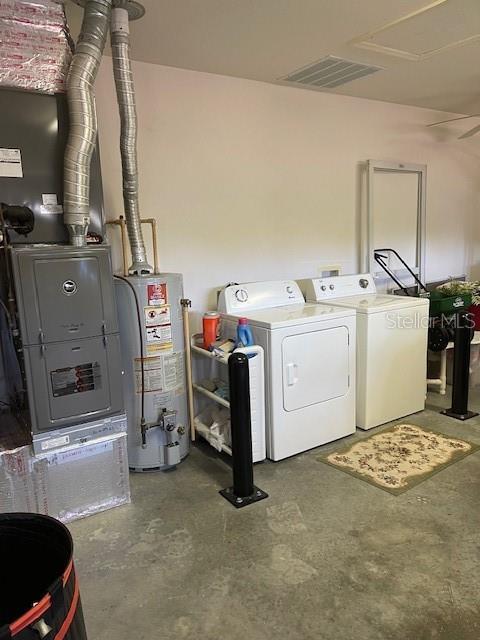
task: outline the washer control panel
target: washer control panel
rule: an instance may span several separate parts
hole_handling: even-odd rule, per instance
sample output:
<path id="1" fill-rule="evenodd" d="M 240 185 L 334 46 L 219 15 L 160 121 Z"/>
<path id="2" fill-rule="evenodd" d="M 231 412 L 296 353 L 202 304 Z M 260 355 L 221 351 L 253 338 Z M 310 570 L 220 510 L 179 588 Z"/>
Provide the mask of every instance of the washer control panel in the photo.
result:
<path id="1" fill-rule="evenodd" d="M 301 280 L 298 283 L 307 302 L 316 302 L 338 298 L 366 294 L 372 294 L 376 293 L 376 287 L 373 278 L 371 274 L 360 274 L 358 275 L 335 276 L 324 278 L 316 278 Z"/>
<path id="2" fill-rule="evenodd" d="M 218 301 L 218 311 L 225 313 L 230 313 L 247 312 L 252 310 L 269 308 L 293 304 L 304 304 L 305 301 L 298 284 L 294 281 L 269 281 L 267 282 L 260 282 L 236 284 L 229 285 L 220 291 Z"/>

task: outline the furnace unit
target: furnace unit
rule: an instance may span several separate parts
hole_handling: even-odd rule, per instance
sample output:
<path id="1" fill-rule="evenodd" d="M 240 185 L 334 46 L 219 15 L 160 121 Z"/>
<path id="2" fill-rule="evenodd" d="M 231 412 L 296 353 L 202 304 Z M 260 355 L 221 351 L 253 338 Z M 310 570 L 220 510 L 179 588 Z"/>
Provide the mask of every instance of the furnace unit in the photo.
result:
<path id="1" fill-rule="evenodd" d="M 1 224 L 0 261 L 0 425 L 14 430 L 19 425 L 31 432 L 35 451 L 39 452 L 65 445 L 83 442 L 105 435 L 126 430 L 123 401 L 119 332 L 109 247 L 103 243 L 104 233 L 102 188 L 98 152 L 94 153 L 91 166 L 90 205 L 91 214 L 86 246 L 76 247 L 67 245 L 68 233 L 62 214 L 63 192 L 62 166 L 68 128 L 68 115 L 65 95 L 50 96 L 2 88 L 0 131 L 1 142 L 20 163 L 15 171 L 9 166 L 0 177 Z"/>
<path id="2" fill-rule="evenodd" d="M 46 247 L 13 247 L 12 261 L 29 404 L 32 431 L 35 435 L 117 414 L 122 410 L 121 373 L 119 335 L 111 271 L 109 246 L 99 246 L 76 249 L 68 246 Z"/>

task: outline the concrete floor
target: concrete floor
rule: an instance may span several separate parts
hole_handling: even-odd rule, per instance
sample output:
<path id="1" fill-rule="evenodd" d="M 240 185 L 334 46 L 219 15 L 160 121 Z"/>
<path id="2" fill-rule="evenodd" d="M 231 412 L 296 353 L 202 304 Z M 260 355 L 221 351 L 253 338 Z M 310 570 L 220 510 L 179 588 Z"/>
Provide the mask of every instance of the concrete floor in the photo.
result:
<path id="1" fill-rule="evenodd" d="M 256 484 L 270 493 L 270 499 L 237 511 L 218 495 L 218 490 L 230 484 L 230 469 L 206 446 L 194 448 L 187 461 L 171 474 L 132 475 L 132 504 L 69 525 L 75 538 L 77 564 L 89 637 L 93 640 L 140 640 L 156 638 L 219 640 L 354 640 L 477 640 L 480 636 L 480 452 L 470 455 L 405 493 L 396 497 L 316 460 L 319 452 L 339 445 L 329 445 L 280 463 L 266 463 L 255 467 Z M 431 393 L 428 410 L 409 418 L 412 423 L 480 443 L 480 418 L 463 423 L 438 415 L 438 407 L 447 400 Z M 480 409 L 480 393 L 470 403 Z M 361 432 L 350 439 L 367 436 Z"/>

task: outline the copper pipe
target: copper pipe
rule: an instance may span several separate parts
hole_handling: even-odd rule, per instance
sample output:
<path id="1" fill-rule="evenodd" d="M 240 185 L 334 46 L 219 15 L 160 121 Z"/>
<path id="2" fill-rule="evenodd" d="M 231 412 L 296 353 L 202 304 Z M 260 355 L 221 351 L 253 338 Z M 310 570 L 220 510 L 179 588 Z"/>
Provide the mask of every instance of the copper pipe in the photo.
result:
<path id="1" fill-rule="evenodd" d="M 147 224 L 151 225 L 152 241 L 154 257 L 154 274 L 159 274 L 159 262 L 158 255 L 157 232 L 157 224 L 156 219 L 152 218 L 141 218 L 141 224 Z"/>
<path id="2" fill-rule="evenodd" d="M 128 276 L 127 248 L 127 240 L 126 225 L 124 217 L 122 215 L 117 219 L 106 221 L 106 225 L 115 225 L 120 227 L 121 233 L 122 256 L 123 260 L 123 274 L 125 277 Z"/>
<path id="3" fill-rule="evenodd" d="M 124 270 L 124 276 L 128 276 L 127 251 L 127 239 L 126 222 L 124 217 L 120 216 L 118 219 L 110 220 L 105 223 L 108 225 L 116 225 L 121 227 L 121 235 Z M 152 218 L 141 219 L 141 224 L 146 224 L 150 225 L 152 234 L 152 241 L 154 257 L 154 274 L 159 275 L 158 243 L 157 240 L 157 226 L 156 219 Z"/>
<path id="4" fill-rule="evenodd" d="M 180 303 L 182 307 L 183 324 L 185 347 L 186 380 L 187 384 L 188 418 L 189 416 L 190 435 L 191 441 L 195 441 L 196 436 L 194 414 L 194 402 L 193 397 L 192 374 L 191 347 L 191 342 L 189 319 L 189 310 L 191 306 L 191 301 L 188 299 L 182 299 Z"/>

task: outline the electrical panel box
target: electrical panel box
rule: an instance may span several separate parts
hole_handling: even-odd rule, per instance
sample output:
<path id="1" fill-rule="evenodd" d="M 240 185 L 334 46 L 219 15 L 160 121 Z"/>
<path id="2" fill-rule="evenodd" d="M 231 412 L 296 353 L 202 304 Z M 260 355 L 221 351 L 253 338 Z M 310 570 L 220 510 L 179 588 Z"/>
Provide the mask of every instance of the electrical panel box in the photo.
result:
<path id="1" fill-rule="evenodd" d="M 76 248 L 65 246 L 36 246 L 11 247 L 12 265 L 23 350 L 23 361 L 30 412 L 31 427 L 33 435 L 120 413 L 123 408 L 121 355 L 109 247 L 99 246 Z"/>

